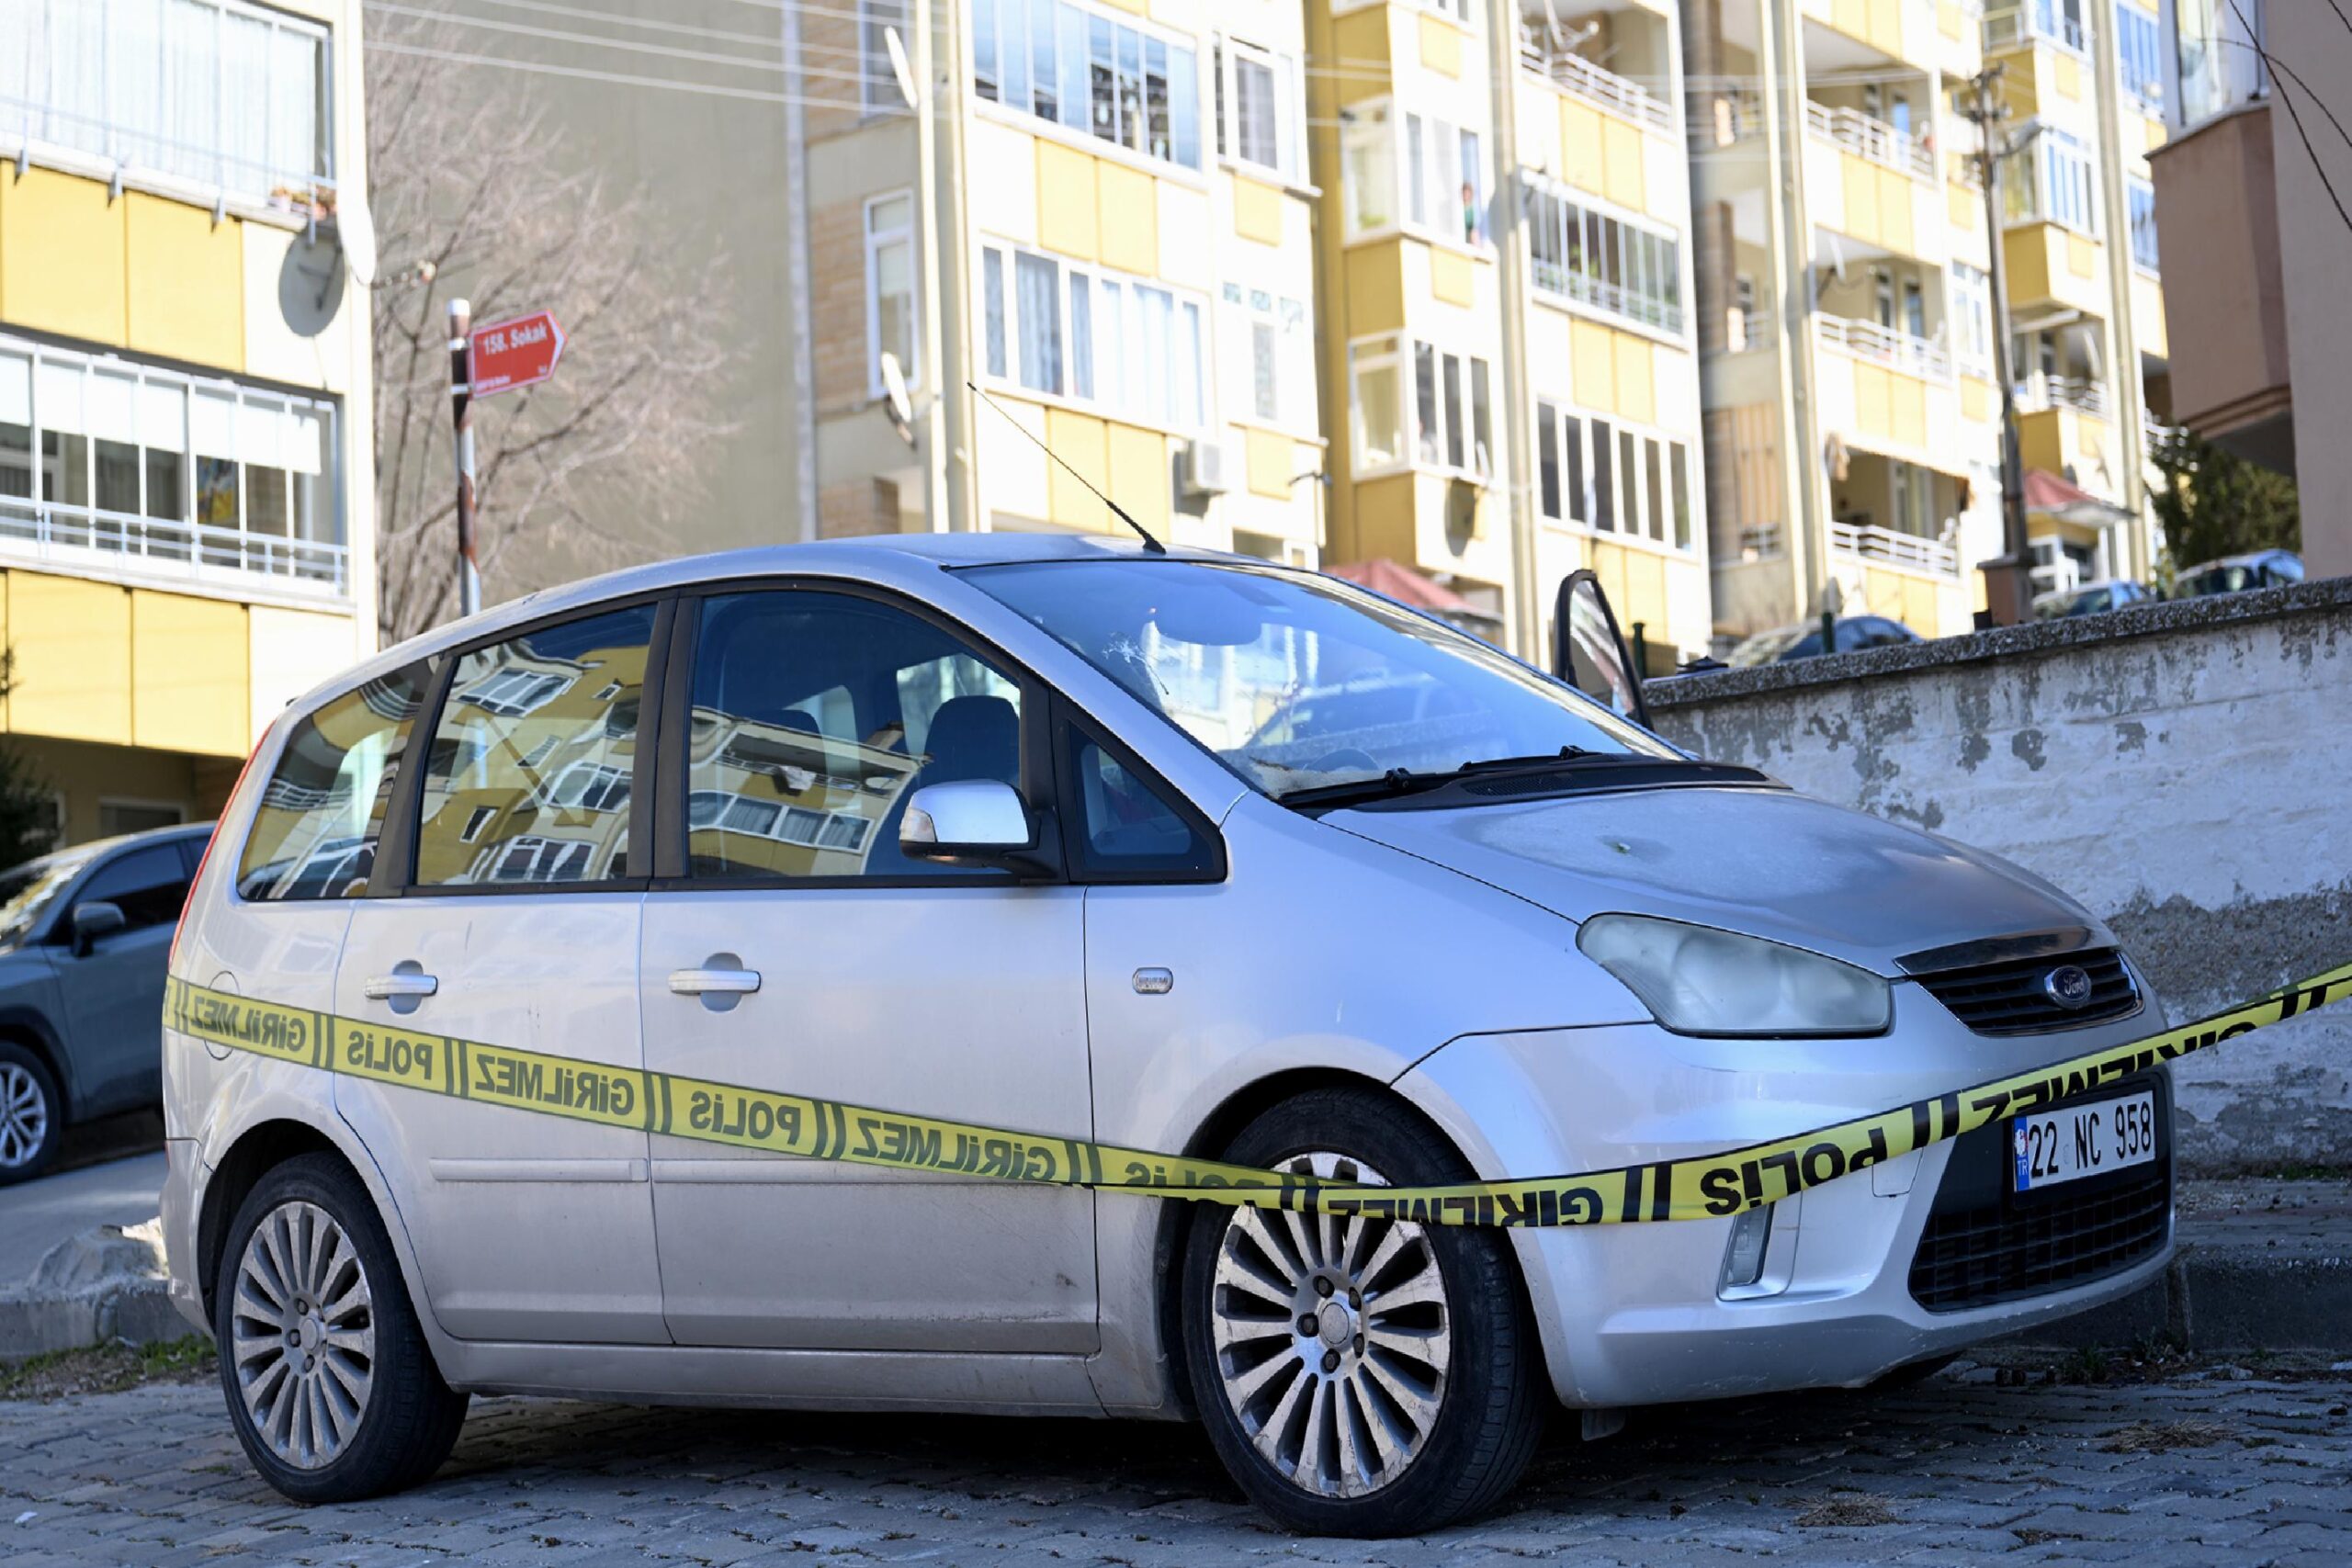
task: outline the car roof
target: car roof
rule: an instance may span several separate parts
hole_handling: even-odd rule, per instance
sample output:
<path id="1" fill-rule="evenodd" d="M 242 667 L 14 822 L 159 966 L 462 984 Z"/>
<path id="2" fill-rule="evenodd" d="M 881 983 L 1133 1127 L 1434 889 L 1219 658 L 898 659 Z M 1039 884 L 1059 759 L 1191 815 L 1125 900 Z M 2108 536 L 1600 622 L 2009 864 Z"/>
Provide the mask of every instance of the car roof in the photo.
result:
<path id="1" fill-rule="evenodd" d="M 180 824 L 82 842 L 52 851 L 5 869 L 8 873 L 36 865 L 73 863 L 82 863 L 127 846 L 169 841 L 177 838 L 210 834 L 216 824 L 208 821 L 195 824 Z"/>
<path id="2" fill-rule="evenodd" d="M 729 579 L 810 574 L 852 579 L 872 576 L 902 577 L 910 566 L 933 566 L 943 571 L 975 566 L 1074 561 L 1139 560 L 1194 561 L 1285 570 L 1260 558 L 1174 544 L 1158 552 L 1125 536 L 994 532 L 887 535 L 759 546 L 680 558 L 626 569 L 533 592 L 460 620 L 437 626 L 339 673 L 288 704 L 289 711 L 306 712 L 317 703 L 432 654 L 567 610 L 621 598 Z"/>
<path id="3" fill-rule="evenodd" d="M 2188 576 L 2220 568 L 2254 565 L 2282 557 L 2292 557 L 2296 552 L 2275 547 L 2260 550 L 2214 558 L 2188 568 L 2181 575 Z"/>

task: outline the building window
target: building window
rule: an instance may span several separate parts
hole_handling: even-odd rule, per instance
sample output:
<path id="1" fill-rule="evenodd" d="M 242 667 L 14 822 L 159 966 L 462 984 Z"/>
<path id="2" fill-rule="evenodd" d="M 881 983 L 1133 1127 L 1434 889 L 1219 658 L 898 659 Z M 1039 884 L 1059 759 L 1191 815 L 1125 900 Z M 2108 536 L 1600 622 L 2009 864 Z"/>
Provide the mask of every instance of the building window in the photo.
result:
<path id="1" fill-rule="evenodd" d="M 1229 281 L 1224 286 L 1225 330 L 1230 342 L 1247 346 L 1248 352 L 1223 356 L 1232 369 L 1226 392 L 1231 409 L 1247 409 L 1257 421 L 1311 430 L 1315 421 L 1313 346 L 1306 302 Z"/>
<path id="2" fill-rule="evenodd" d="M 0 535 L 45 539 L 52 548 L 140 558 L 144 564 L 193 576 L 216 569 L 249 571 L 344 590 L 346 560 L 336 496 L 335 413 L 332 404 L 0 337 Z"/>
<path id="3" fill-rule="evenodd" d="M 1477 245 L 1486 244 L 1487 181 L 1480 135 L 1442 119 L 1408 112 L 1397 119 L 1385 102 L 1356 105 L 1342 111 L 1343 197 L 1351 237 L 1379 231 L 1404 223 L 1452 242 Z"/>
<path id="4" fill-rule="evenodd" d="M 1991 375 L 1993 352 L 1989 281 L 1986 272 L 1965 263 L 1954 262 L 1950 274 L 1951 313 L 1955 327 L 1955 345 L 1960 365 L 1964 369 L 1986 376 Z"/>
<path id="5" fill-rule="evenodd" d="M 1539 401 L 1536 412 L 1539 461 L 1539 502 L 1542 516 L 1555 521 L 1562 518 L 1561 472 L 1559 458 L 1559 412 L 1553 404 Z"/>
<path id="6" fill-rule="evenodd" d="M 1297 62 L 1290 57 L 1227 38 L 1216 45 L 1215 64 L 1219 154 L 1262 168 L 1283 179 L 1295 181 L 1303 176 Z"/>
<path id="7" fill-rule="evenodd" d="M 1677 235 L 1611 213 L 1532 179 L 1530 226 L 1535 287 L 1615 316 L 1679 335 L 1684 329 L 1679 275 L 1679 243 Z"/>
<path id="8" fill-rule="evenodd" d="M 983 312 L 989 374 L 1030 391 L 1087 402 L 1134 423 L 1193 431 L 1209 423 L 1204 400 L 1204 303 L 1197 297 L 1148 281 L 1084 267 L 1017 248 L 989 245 L 982 250 Z M 1005 256 L 1012 259 L 1012 287 L 1007 293 Z M 1012 345 L 1008 377 L 1006 340 Z"/>
<path id="9" fill-rule="evenodd" d="M 914 265 L 913 198 L 908 192 L 869 198 L 865 205 L 865 254 L 869 354 L 869 390 L 877 397 L 885 390 L 880 370 L 881 355 L 893 355 L 909 387 L 920 384 Z"/>
<path id="10" fill-rule="evenodd" d="M 0 50 L 0 112 L 27 137 L 28 155 L 40 162 L 48 149 L 119 167 L 135 182 L 156 178 L 220 195 L 236 205 L 311 215 L 334 207 L 329 33 L 324 28 L 242 5 L 198 0 L 79 0 L 70 3 L 8 6 L 14 42 Z"/>
<path id="11" fill-rule="evenodd" d="M 1133 26 L 1132 21 L 1063 0 L 973 0 L 974 91 L 979 96 L 1153 158 L 1196 169 L 1201 166 L 1197 55 L 1192 45 Z"/>
<path id="12" fill-rule="evenodd" d="M 2152 272 L 2159 270 L 2158 238 L 2154 208 L 2155 195 L 2152 183 L 2134 176 L 2127 176 L 2127 195 L 2132 256 L 2138 265 Z"/>
<path id="13" fill-rule="evenodd" d="M 1341 129 L 1343 204 L 1350 238 L 1390 229 L 1397 224 L 1395 134 L 1388 106 L 1383 102 L 1352 106 L 1340 110 Z"/>
<path id="14" fill-rule="evenodd" d="M 1536 405 L 1540 502 L 1544 518 L 1642 537 L 1680 550 L 1691 549 L 1694 534 L 1690 446 L 1665 434 L 1580 417 L 1548 400 Z"/>
<path id="15" fill-rule="evenodd" d="M 2122 89 L 2145 115 L 2155 116 L 2162 114 L 2164 69 L 2160 41 L 2160 24 L 2158 16 L 2125 0 L 2119 0 L 2115 7 L 2119 62 Z"/>
<path id="16" fill-rule="evenodd" d="M 1403 383 L 1405 368 L 1400 339 L 1393 334 L 1355 342 L 1349 348 L 1351 420 L 1355 472 L 1362 474 L 1396 469 L 1408 464 Z"/>
<path id="17" fill-rule="evenodd" d="M 2005 215 L 2010 223 L 2052 220 L 2096 238 L 2100 231 L 2098 217 L 2094 167 L 2088 148 L 2073 135 L 2045 124 L 2034 139 L 2029 155 L 2007 160 L 2002 170 Z"/>
<path id="18" fill-rule="evenodd" d="M 1418 454 L 1423 466 L 1453 469 L 1482 477 L 1492 474 L 1488 402 L 1488 362 L 1443 351 L 1426 342 L 1414 344 Z"/>
<path id="19" fill-rule="evenodd" d="M 907 112 L 910 107 L 901 93 L 888 53 L 888 35 L 894 30 L 900 32 L 902 44 L 906 21 L 904 0 L 858 0 L 860 98 L 862 109 L 870 114 Z"/>

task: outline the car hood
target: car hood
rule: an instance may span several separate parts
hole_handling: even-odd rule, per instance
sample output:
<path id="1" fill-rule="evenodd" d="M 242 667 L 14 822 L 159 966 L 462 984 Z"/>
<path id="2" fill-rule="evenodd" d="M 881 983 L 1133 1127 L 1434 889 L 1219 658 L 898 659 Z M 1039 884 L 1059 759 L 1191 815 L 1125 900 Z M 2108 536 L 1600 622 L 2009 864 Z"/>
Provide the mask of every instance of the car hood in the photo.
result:
<path id="1" fill-rule="evenodd" d="M 1577 795 L 1520 804 L 1444 808 L 1334 811 L 1324 823 L 1460 872 L 1576 921 L 1611 910 L 1671 918 L 1785 942 L 1896 977 L 1901 956 L 1956 942 L 2065 927 L 2086 927 L 2100 943 L 2113 939 L 2083 908 L 2033 874 L 1983 852 L 1780 789 L 1685 787 Z"/>

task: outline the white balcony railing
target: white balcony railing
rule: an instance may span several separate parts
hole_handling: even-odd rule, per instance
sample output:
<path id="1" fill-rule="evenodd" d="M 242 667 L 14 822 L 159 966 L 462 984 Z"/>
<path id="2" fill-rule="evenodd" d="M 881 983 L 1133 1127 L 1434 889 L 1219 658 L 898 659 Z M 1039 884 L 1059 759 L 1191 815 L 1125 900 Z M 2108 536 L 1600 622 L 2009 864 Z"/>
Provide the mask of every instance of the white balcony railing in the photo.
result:
<path id="1" fill-rule="evenodd" d="M 1954 546 L 1934 539 L 1901 533 L 1873 525 L 1833 522 L 1827 526 L 1832 551 L 1955 579 L 1959 574 L 1957 552 Z"/>
<path id="2" fill-rule="evenodd" d="M 2037 371 L 2018 383 L 2017 399 L 2020 412 L 2038 412 L 2063 406 L 2103 420 L 2110 417 L 2110 406 L 2105 383 L 2085 378 L 2045 375 Z"/>
<path id="3" fill-rule="evenodd" d="M 1954 373 L 1949 352 L 1939 344 L 1887 328 L 1867 320 L 1820 314 L 1815 317 L 1815 332 L 1822 345 L 1924 378 L 1950 382 Z"/>
<path id="4" fill-rule="evenodd" d="M 110 572 L 131 569 L 170 577 L 341 597 L 347 593 L 348 549 L 341 544 L 302 540 L 56 503 L 0 497 L 0 558 L 28 558 L 50 564 Z"/>
<path id="5" fill-rule="evenodd" d="M 1848 108 L 1834 107 L 1808 99 L 1806 118 L 1809 129 L 1815 134 L 1869 160 L 1928 183 L 1935 178 L 1935 159 L 1930 149 L 1899 131 L 1894 126 Z"/>
<path id="6" fill-rule="evenodd" d="M 2087 51 L 2083 24 L 2064 16 L 2056 0 L 2010 0 L 2006 4 L 1985 9 L 1982 25 L 1983 48 L 1988 51 L 2036 41 L 2050 43 L 2078 54 Z"/>
<path id="7" fill-rule="evenodd" d="M 1547 46 L 1530 29 L 1521 29 L 1520 57 L 1523 68 L 1568 93 L 1606 110 L 1666 134 L 1673 130 L 1673 114 L 1669 103 L 1635 81 L 1609 71 L 1576 54 Z"/>

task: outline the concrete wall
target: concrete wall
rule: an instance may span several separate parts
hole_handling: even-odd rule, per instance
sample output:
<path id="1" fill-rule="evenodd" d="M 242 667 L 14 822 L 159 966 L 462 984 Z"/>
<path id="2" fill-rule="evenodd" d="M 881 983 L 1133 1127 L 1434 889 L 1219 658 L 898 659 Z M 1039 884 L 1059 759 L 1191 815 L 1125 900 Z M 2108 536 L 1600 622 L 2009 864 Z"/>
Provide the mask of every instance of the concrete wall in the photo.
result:
<path id="1" fill-rule="evenodd" d="M 2352 958 L 2352 814 L 2345 811 L 2352 748 L 2352 579 L 2173 604 L 1865 653 L 1651 683 L 1648 694 L 1661 731 L 1703 756 L 1759 766 L 1804 792 L 2000 853 L 2054 882 L 2109 922 L 2145 971 L 2172 1021 L 2185 1021 Z M 2200 1172 L 2237 1172 L 2310 1165 L 2352 1168 L 2352 1004 L 2265 1031 L 2184 1066 L 2179 1074 L 2180 1156 Z"/>

